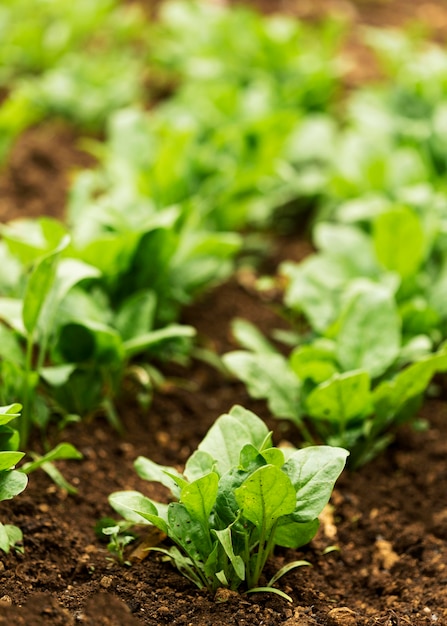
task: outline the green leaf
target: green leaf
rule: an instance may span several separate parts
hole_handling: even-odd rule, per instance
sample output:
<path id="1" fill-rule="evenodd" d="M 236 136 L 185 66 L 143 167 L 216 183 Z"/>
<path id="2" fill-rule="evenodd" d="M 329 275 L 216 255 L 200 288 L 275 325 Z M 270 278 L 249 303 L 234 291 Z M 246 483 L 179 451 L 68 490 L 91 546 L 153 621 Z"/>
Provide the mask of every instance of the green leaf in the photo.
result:
<path id="1" fill-rule="evenodd" d="M 124 351 L 122 342 L 120 337 L 116 330 L 104 324 L 90 320 L 76 322 L 74 321 L 64 324 L 60 330 L 58 342 L 58 348 L 67 361 L 76 363 L 83 362 L 93 359 L 100 363 L 114 364 L 119 365 L 124 361 Z"/>
<path id="2" fill-rule="evenodd" d="M 153 327 L 157 303 L 157 298 L 155 293 L 148 290 L 144 290 L 132 295 L 124 302 L 115 318 L 115 324 L 123 339 L 125 341 L 147 334 Z"/>
<path id="3" fill-rule="evenodd" d="M 66 443 L 61 443 L 43 456 L 36 455 L 36 460 L 25 464 L 20 468 L 22 472 L 28 474 L 34 471 L 40 467 L 48 463 L 52 463 L 59 460 L 79 460 L 83 458 L 83 456 L 72 444 Z"/>
<path id="4" fill-rule="evenodd" d="M 18 462 L 23 458 L 24 454 L 25 453 L 13 451 L 0 451 L 0 472 L 7 470 L 13 469 Z"/>
<path id="5" fill-rule="evenodd" d="M 245 579 L 245 565 L 243 560 L 240 555 L 235 555 L 233 547 L 231 529 L 228 527 L 222 530 L 215 530 L 213 531 L 222 546 L 232 565 L 238 578 L 242 581 Z"/>
<path id="6" fill-rule="evenodd" d="M 4 551 L 5 553 L 9 553 L 10 549 L 23 540 L 23 535 L 21 530 L 17 527 L 12 525 L 4 524 L 0 523 L 0 550 Z"/>
<path id="7" fill-rule="evenodd" d="M 57 263 L 60 253 L 69 245 L 69 237 L 65 236 L 56 249 L 39 260 L 34 267 L 28 280 L 23 301 L 23 310 L 22 314 L 23 322 L 25 328 L 29 335 L 33 333 L 38 323 L 40 314 L 46 299 L 55 281 L 57 267 Z"/>
<path id="8" fill-rule="evenodd" d="M 252 352 L 262 354 L 277 354 L 277 350 L 254 325 L 243 319 L 236 318 L 233 321 L 231 326 L 233 335 L 239 344 L 245 349 Z"/>
<path id="9" fill-rule="evenodd" d="M 447 371 L 447 355 L 442 350 L 440 352 L 426 357 L 419 361 L 410 365 L 396 375 L 392 380 L 384 381 L 375 388 L 372 397 L 376 413 L 382 418 L 390 421 L 404 405 L 411 400 L 423 394 L 426 390 L 431 380 L 435 373 Z"/>
<path id="10" fill-rule="evenodd" d="M 145 457 L 139 456 L 134 463 L 135 470 L 140 477 L 151 482 L 159 482 L 170 490 L 176 498 L 180 494 L 177 480 L 184 481 L 183 476 L 173 467 L 160 465 Z"/>
<path id="11" fill-rule="evenodd" d="M 279 468 L 283 466 L 285 461 L 284 454 L 280 448 L 273 448 L 264 449 L 261 453 L 267 464 L 273 465 Z"/>
<path id="12" fill-rule="evenodd" d="M 307 411 L 312 418 L 325 420 L 343 425 L 356 418 L 364 417 L 371 409 L 370 379 L 367 372 L 359 371 L 354 371 L 343 374 L 337 374 L 311 391 L 307 397 L 305 403 Z"/>
<path id="13" fill-rule="evenodd" d="M 319 384 L 330 378 L 333 374 L 337 373 L 338 369 L 336 363 L 335 344 L 331 341 L 322 339 L 313 343 L 314 344 L 299 346 L 294 349 L 289 358 L 290 366 L 297 376 L 303 381 L 310 378 L 314 383 Z"/>
<path id="14" fill-rule="evenodd" d="M 295 515 L 286 516 L 280 519 L 278 525 L 275 530 L 274 537 L 274 541 L 275 545 L 296 549 L 308 544 L 317 533 L 319 526 L 319 520 L 315 519 L 305 522 L 298 521 Z"/>
<path id="15" fill-rule="evenodd" d="M 272 528 L 277 519 L 294 511 L 296 503 L 295 491 L 289 478 L 285 473 L 275 466 L 267 465 L 257 470 L 243 482 L 241 486 L 235 490 L 235 496 L 243 515 L 259 529 L 264 528 L 267 534 Z"/>
<path id="16" fill-rule="evenodd" d="M 403 278 L 409 277 L 417 272 L 423 260 L 425 251 L 425 235 L 421 221 L 413 211 L 405 207 L 397 207 L 378 216 L 374 221 L 373 234 L 373 241 L 377 257 L 379 261 L 385 269 L 396 272 Z"/>
<path id="17" fill-rule="evenodd" d="M 125 519 L 136 524 L 145 524 L 149 523 L 154 525 L 164 532 L 168 532 L 166 521 L 160 516 L 156 506 L 149 498 L 136 491 L 121 491 L 113 493 L 109 496 L 109 502 L 112 508 L 120 514 Z"/>
<path id="18" fill-rule="evenodd" d="M 245 383 L 252 397 L 257 398 L 267 399 L 271 410 L 275 416 L 297 420 L 299 416 L 299 402 L 300 382 L 290 368 L 286 359 L 281 354 L 252 353 L 241 351 L 229 352 L 223 356 L 224 363 L 232 373 Z"/>
<path id="19" fill-rule="evenodd" d="M 304 314 L 313 328 L 319 332 L 324 332 L 327 328 L 336 318 L 339 307 L 340 292 L 348 280 L 354 277 L 351 270 L 337 263 L 333 259 L 321 254 L 309 257 L 299 264 L 287 262 L 281 265 L 280 271 L 287 279 L 288 283 L 284 301 L 287 307 Z"/>
<path id="20" fill-rule="evenodd" d="M 194 327 L 173 324 L 161 329 L 146 333 L 128 340 L 123 343 L 123 347 L 127 358 L 131 357 L 165 341 L 170 341 L 182 338 L 193 338 L 196 334 Z"/>
<path id="21" fill-rule="evenodd" d="M 340 316 L 338 334 L 336 338 L 337 348 L 337 358 L 344 370 L 355 370 L 360 369 L 368 371 L 373 378 L 380 376 L 397 358 L 400 350 L 401 338 L 400 320 L 394 298 L 386 288 L 368 281 L 360 281 L 351 287 L 349 297 Z"/>
<path id="22" fill-rule="evenodd" d="M 15 403 L 10 405 L 0 407 L 0 425 L 6 424 L 16 418 L 20 417 L 20 412 L 22 408 L 22 404 Z"/>
<path id="23" fill-rule="evenodd" d="M 23 491 L 27 485 L 28 479 L 26 475 L 20 471 L 15 470 L 11 471 L 0 471 L 0 501 L 11 499 Z"/>
<path id="24" fill-rule="evenodd" d="M 221 476 L 233 467 L 238 467 L 240 450 L 247 442 L 258 448 L 262 446 L 269 434 L 266 424 L 254 414 L 240 406 L 236 406 L 231 409 L 230 413 L 220 416 L 213 425 L 197 448 L 206 452 L 215 459 L 217 470 Z"/>
<path id="25" fill-rule="evenodd" d="M 215 462 L 212 456 L 207 452 L 200 450 L 196 450 L 188 459 L 185 465 L 184 476 L 191 482 L 214 470 Z"/>
<path id="26" fill-rule="evenodd" d="M 211 472 L 191 483 L 186 484 L 181 491 L 180 500 L 184 505 L 192 517 L 200 521 L 204 526 L 208 526 L 209 518 L 211 512 L 215 504 L 217 494 L 219 477 L 216 473 Z"/>
<path id="27" fill-rule="evenodd" d="M 168 536 L 180 545 L 186 553 L 193 561 L 204 562 L 208 557 L 212 550 L 212 542 L 208 531 L 201 522 L 191 515 L 184 504 L 175 502 L 168 505 Z"/>
<path id="28" fill-rule="evenodd" d="M 296 506 L 294 510 L 294 516 L 298 521 L 307 522 L 315 520 L 329 500 L 334 485 L 345 465 L 349 452 L 343 449 L 330 446 L 312 446 L 297 451 L 290 457 L 283 467 L 283 471 L 287 473 L 296 493 Z"/>

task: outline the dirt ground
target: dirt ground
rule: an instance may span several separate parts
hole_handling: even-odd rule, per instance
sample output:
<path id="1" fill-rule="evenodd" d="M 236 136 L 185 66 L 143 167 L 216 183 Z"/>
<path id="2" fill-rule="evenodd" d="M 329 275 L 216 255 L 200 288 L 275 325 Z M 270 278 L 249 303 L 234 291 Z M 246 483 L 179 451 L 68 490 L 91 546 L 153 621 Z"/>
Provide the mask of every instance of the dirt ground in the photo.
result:
<path id="1" fill-rule="evenodd" d="M 115 563 L 93 531 L 99 518 L 112 515 L 106 496 L 118 489 L 139 489 L 154 497 L 158 488 L 139 479 L 133 469 L 133 461 L 140 453 L 164 464 L 180 466 L 195 448 L 214 420 L 238 402 L 267 420 L 277 442 L 284 439 L 299 443 L 290 425 L 272 420 L 264 403 L 251 400 L 241 384 L 225 378 L 206 364 L 196 361 L 188 368 L 170 366 L 165 375 L 182 384 L 170 385 L 157 395 L 146 413 L 134 401 L 131 389 L 125 390 L 119 407 L 126 434 L 120 439 L 104 420 L 72 425 L 62 434 L 55 433 L 52 441 L 69 440 L 84 454 L 84 461 L 59 464 L 64 474 L 80 491 L 73 497 L 55 487 L 43 471 L 32 475 L 26 492 L 0 506 L 1 521 L 18 525 L 23 531 L 25 553 L 0 554 L 0 625 L 101 626 L 175 625 L 212 626 L 217 624 L 243 626 L 405 626 L 447 625 L 447 405 L 443 396 L 427 401 L 422 412 L 432 427 L 422 434 L 403 428 L 387 453 L 355 474 L 345 472 L 338 481 L 318 534 L 309 546 L 299 551 L 279 550 L 267 566 L 267 577 L 288 561 L 304 558 L 313 565 L 292 571 L 281 580 L 280 587 L 293 597 L 293 605 L 274 595 L 259 594 L 247 596 L 231 593 L 213 598 L 192 585 L 155 554 L 129 568 Z M 0 175 L 0 220 L 44 214 L 63 216 L 69 178 L 73 169 L 92 164 L 92 159 L 77 149 L 75 131 L 60 125 L 46 124 L 26 132 L 17 143 L 8 165 Z M 184 321 L 197 326 L 202 344 L 221 353 L 234 347 L 229 325 L 234 316 L 246 317 L 266 332 L 285 324 L 268 301 L 262 300 L 251 290 L 245 276 L 240 274 L 184 312 Z M 311 17 L 322 11 L 344 11 L 352 15 L 352 24 L 397 25 L 417 17 L 432 25 L 436 38 L 447 32 L 447 8 L 444 2 L 290 0 L 254 1 L 250 4 Z M 310 250 L 303 235 L 273 240 L 270 270 L 283 258 L 299 259 Z M 338 550 L 324 551 L 334 545 Z"/>

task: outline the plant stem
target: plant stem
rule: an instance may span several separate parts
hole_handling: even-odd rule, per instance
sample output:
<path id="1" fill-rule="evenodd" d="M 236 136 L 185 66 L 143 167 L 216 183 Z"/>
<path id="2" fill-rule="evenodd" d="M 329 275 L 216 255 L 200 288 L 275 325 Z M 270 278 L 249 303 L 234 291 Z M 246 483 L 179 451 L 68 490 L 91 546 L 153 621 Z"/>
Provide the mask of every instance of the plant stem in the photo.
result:
<path id="1" fill-rule="evenodd" d="M 22 394 L 23 393 L 22 405 L 23 403 L 22 417 L 19 422 L 20 447 L 26 447 L 29 434 L 31 402 L 31 386 L 30 381 L 32 370 L 33 340 L 32 332 L 27 338 L 25 362 L 25 369 Z"/>

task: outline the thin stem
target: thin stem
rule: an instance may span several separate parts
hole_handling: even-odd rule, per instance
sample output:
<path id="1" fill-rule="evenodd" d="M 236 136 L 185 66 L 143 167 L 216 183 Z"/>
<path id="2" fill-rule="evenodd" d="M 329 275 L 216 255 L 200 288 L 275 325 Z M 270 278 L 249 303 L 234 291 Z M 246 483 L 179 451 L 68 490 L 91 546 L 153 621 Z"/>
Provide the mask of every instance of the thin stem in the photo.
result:
<path id="1" fill-rule="evenodd" d="M 30 381 L 32 370 L 33 342 L 33 335 L 32 333 L 27 336 L 25 363 L 25 369 L 22 394 L 23 393 L 22 403 L 23 407 L 22 416 L 19 421 L 20 447 L 26 447 L 29 434 L 30 425 L 31 395 L 31 386 Z"/>

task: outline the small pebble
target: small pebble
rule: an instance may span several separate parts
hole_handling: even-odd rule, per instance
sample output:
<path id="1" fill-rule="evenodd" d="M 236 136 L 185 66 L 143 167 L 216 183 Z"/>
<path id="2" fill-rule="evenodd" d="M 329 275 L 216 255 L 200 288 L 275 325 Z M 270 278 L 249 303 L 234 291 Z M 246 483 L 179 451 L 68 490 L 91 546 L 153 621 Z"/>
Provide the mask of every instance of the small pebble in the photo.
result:
<path id="1" fill-rule="evenodd" d="M 113 577 L 109 576 L 103 576 L 100 581 L 101 588 L 102 587 L 106 589 L 110 588 L 113 582 Z"/>

